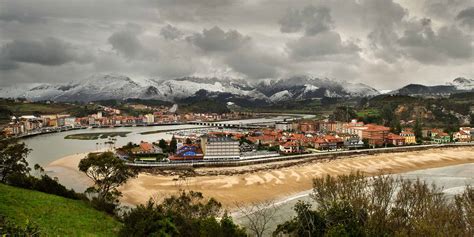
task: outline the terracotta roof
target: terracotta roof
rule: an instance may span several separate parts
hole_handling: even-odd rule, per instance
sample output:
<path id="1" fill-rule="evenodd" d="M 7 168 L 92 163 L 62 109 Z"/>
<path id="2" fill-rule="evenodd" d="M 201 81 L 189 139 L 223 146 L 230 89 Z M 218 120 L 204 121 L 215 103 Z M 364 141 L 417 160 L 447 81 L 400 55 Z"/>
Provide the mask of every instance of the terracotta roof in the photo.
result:
<path id="1" fill-rule="evenodd" d="M 141 142 L 140 145 L 141 150 L 146 151 L 152 151 L 153 149 L 153 145 L 151 143 L 145 142 Z"/>
<path id="2" fill-rule="evenodd" d="M 393 140 L 404 140 L 405 138 L 396 134 L 392 133 L 389 133 L 387 136 L 388 139 Z"/>

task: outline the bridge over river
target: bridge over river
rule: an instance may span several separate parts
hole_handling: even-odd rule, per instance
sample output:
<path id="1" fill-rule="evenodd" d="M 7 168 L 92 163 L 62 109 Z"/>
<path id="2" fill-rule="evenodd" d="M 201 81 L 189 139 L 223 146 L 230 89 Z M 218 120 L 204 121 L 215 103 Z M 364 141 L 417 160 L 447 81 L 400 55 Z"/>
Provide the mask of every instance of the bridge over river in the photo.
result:
<path id="1" fill-rule="evenodd" d="M 231 123 L 221 122 L 212 122 L 192 121 L 194 122 L 189 122 L 186 124 L 215 127 L 228 128 L 233 128 L 250 129 L 254 129 L 265 128 L 274 127 L 274 122 L 253 123 L 235 123 L 229 122 Z"/>

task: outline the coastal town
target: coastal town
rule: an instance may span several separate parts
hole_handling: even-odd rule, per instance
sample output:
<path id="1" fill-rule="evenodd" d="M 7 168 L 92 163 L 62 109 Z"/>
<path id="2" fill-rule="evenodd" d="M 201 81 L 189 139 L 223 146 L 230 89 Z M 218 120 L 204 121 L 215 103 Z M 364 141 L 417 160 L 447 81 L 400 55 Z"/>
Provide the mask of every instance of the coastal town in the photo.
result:
<path id="1" fill-rule="evenodd" d="M 58 132 L 79 129 L 110 128 L 190 124 L 201 124 L 198 128 L 170 131 L 172 138 L 167 140 L 143 141 L 137 144 L 131 143 L 121 147 L 115 147 L 113 139 L 107 136 L 99 137 L 109 139 L 110 148 L 121 158 L 129 163 L 142 164 L 152 164 L 194 162 L 218 162 L 227 161 L 265 159 L 282 156 L 337 151 L 390 147 L 412 146 L 418 144 L 442 144 L 458 142 L 472 142 L 474 135 L 474 129 L 470 127 L 460 127 L 459 131 L 449 134 L 438 128 L 428 128 L 416 125 L 412 120 L 410 124 L 403 121 L 405 126 L 396 129 L 377 124 L 365 123 L 356 119 L 349 121 L 337 121 L 329 119 L 307 119 L 300 117 L 290 117 L 263 124 L 256 124 L 249 126 L 225 124 L 229 120 L 241 121 L 245 119 L 260 118 L 264 115 L 253 113 L 228 113 L 224 114 L 210 113 L 190 113 L 180 114 L 175 112 L 175 108 L 163 107 L 153 108 L 142 105 L 133 105 L 134 109 L 154 111 L 149 113 L 133 116 L 122 114 L 120 110 L 110 107 L 102 106 L 99 112 L 83 117 L 76 117 L 66 114 L 44 115 L 35 116 L 31 115 L 12 117 L 10 123 L 3 128 L 3 137 L 23 137 L 46 133 Z"/>
<path id="2" fill-rule="evenodd" d="M 130 108 L 137 111 L 147 111 L 147 113 L 139 114 L 138 116 L 134 116 L 124 113 L 119 109 L 106 106 L 99 106 L 101 111 L 82 117 L 76 117 L 69 114 L 48 114 L 30 115 L 12 116 L 10 123 L 1 126 L 1 137 L 25 137 L 47 133 L 89 128 L 105 128 L 124 127 L 147 126 L 174 125 L 184 124 L 194 121 L 208 122 L 244 119 L 253 118 L 257 115 L 253 113 L 226 113 L 222 114 L 212 113 L 189 113 L 179 114 L 172 112 L 176 110 L 177 104 L 171 107 L 161 106 L 148 106 L 140 104 L 131 104 Z"/>
<path id="3" fill-rule="evenodd" d="M 372 124 L 366 124 L 353 120 L 349 122 L 306 120 L 296 120 L 291 122 L 285 121 L 275 123 L 274 127 L 251 130 L 221 129 L 197 129 L 184 132 L 175 132 L 171 141 L 160 140 L 152 143 L 143 141 L 139 144 L 118 149 L 120 156 L 128 161 L 133 161 L 138 163 L 163 161 L 170 162 L 203 161 L 208 162 L 259 159 L 288 155 L 317 153 L 331 151 L 337 151 L 374 148 L 410 146 L 418 144 L 443 144 L 457 142 L 472 142 L 474 135 L 474 130 L 469 127 L 461 127 L 459 131 L 450 135 L 438 129 L 422 129 L 422 141 L 418 140 L 412 128 L 406 128 L 398 134 L 393 133 L 389 127 Z"/>

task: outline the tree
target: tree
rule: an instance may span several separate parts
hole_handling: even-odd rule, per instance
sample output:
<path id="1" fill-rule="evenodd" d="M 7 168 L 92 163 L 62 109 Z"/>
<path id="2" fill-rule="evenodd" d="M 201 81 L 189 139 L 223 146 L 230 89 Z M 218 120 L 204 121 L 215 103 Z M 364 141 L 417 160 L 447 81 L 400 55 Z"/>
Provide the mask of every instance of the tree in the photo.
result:
<path id="1" fill-rule="evenodd" d="M 339 106 L 334 110 L 332 116 L 331 114 L 331 119 L 337 121 L 341 121 L 348 122 L 352 119 L 357 117 L 357 115 L 353 108 L 352 107 L 344 106 Z"/>
<path id="2" fill-rule="evenodd" d="M 15 140 L 8 139 L 6 140 L 0 140 L 0 181 L 5 183 L 9 176 L 13 174 L 19 174 L 24 175 L 28 174 L 31 169 L 28 166 L 28 162 L 25 160 L 30 150 L 26 146 L 24 143 L 19 143 Z"/>
<path id="3" fill-rule="evenodd" d="M 381 112 L 381 116 L 384 121 L 385 122 L 383 122 L 385 126 L 389 126 L 390 121 L 396 119 L 395 116 L 394 109 L 392 104 L 387 104 L 383 106 Z"/>
<path id="4" fill-rule="evenodd" d="M 129 179 L 136 176 L 137 172 L 128 167 L 123 160 L 118 159 L 112 152 L 105 152 L 103 153 L 89 153 L 86 158 L 82 159 L 79 164 L 79 170 L 83 172 L 94 182 L 94 186 L 90 187 L 86 192 L 90 193 L 94 193 L 98 196 L 95 197 L 100 205 L 105 204 L 115 204 L 117 201 L 117 197 L 122 194 L 116 188 L 123 184 Z M 108 211 L 112 211 L 111 209 L 115 209 L 115 205 L 111 208 L 109 205 Z"/>
<path id="5" fill-rule="evenodd" d="M 158 144 L 158 145 L 165 153 L 168 152 L 169 148 L 168 145 L 164 139 L 161 139 Z"/>
<path id="6" fill-rule="evenodd" d="M 225 213 L 220 216 L 222 205 L 212 198 L 206 199 L 198 192 L 189 192 L 182 191 L 178 195 L 174 195 L 164 199 L 161 204 L 151 200 L 145 205 L 139 205 L 125 214 L 123 219 L 124 225 L 119 234 L 122 236 L 181 236 L 192 237 L 196 236 L 239 237 L 245 236 L 245 230 L 241 228 L 233 222 L 232 218 Z"/>
<path id="7" fill-rule="evenodd" d="M 397 134 L 401 133 L 402 129 L 401 125 L 400 120 L 394 118 L 390 124 L 390 128 L 393 133 Z"/>
<path id="8" fill-rule="evenodd" d="M 143 205 L 141 204 L 127 213 L 123 217 L 123 221 L 124 225 L 118 234 L 121 236 L 166 236 L 177 235 L 178 231 L 176 227 L 172 221 L 171 217 L 164 215 L 163 210 L 158 206 L 150 199 L 147 204 Z"/>
<path id="9" fill-rule="evenodd" d="M 422 131 L 422 125 L 419 119 L 416 119 L 415 123 L 413 128 L 417 143 L 421 143 L 423 138 Z"/>
<path id="10" fill-rule="evenodd" d="M 474 189 L 468 186 L 463 194 L 455 196 L 454 201 L 445 197 L 441 189 L 420 180 L 415 181 L 383 175 L 367 178 L 360 173 L 335 177 L 327 176 L 313 180 L 313 192 L 311 196 L 316 203 L 316 208 L 312 209 L 310 204 L 299 202 L 295 207 L 297 216 L 291 220 L 279 225 L 273 235 L 286 234 L 292 236 L 473 236 L 474 230 L 472 222 L 474 197 Z"/>
<path id="11" fill-rule="evenodd" d="M 170 147 L 169 149 L 171 153 L 175 153 L 177 148 L 177 141 L 175 137 L 173 136 L 170 142 Z"/>
<path id="12" fill-rule="evenodd" d="M 265 201 L 263 202 L 259 202 L 253 203 L 246 207 L 241 204 L 236 205 L 239 211 L 242 215 L 247 221 L 246 226 L 249 230 L 254 236 L 260 237 L 264 236 L 266 231 L 269 229 L 269 225 L 275 218 L 275 216 L 279 208 L 280 207 L 276 206 L 274 201 Z"/>

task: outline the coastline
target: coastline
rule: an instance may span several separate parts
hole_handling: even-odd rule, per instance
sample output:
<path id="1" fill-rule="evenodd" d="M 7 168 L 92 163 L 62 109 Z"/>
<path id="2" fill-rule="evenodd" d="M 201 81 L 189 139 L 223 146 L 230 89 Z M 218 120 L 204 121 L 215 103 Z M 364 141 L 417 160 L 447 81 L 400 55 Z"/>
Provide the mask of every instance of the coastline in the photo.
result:
<path id="1" fill-rule="evenodd" d="M 168 175 L 145 173 L 140 173 L 138 177 L 129 181 L 119 189 L 123 194 L 121 201 L 125 203 L 134 205 L 146 202 L 149 198 L 160 199 L 168 195 L 173 194 L 182 189 L 202 192 L 207 197 L 214 197 L 227 208 L 232 208 L 236 203 L 247 204 L 268 200 L 282 201 L 306 192 L 312 188 L 312 179 L 329 174 L 334 175 L 346 174 L 357 170 L 363 172 L 367 175 L 376 175 L 382 173 L 389 173 L 393 174 L 425 169 L 470 163 L 474 163 L 474 146 L 446 148 L 437 148 L 417 151 L 386 153 L 355 156 L 333 160 L 319 160 L 280 168 L 266 167 L 262 164 L 253 166 L 217 168 L 220 174 L 215 174 L 215 168 L 201 168 L 194 170 L 198 175 L 183 177 L 176 173 L 172 173 Z M 77 170 L 77 163 L 88 153 L 81 153 L 62 158 L 51 163 L 45 168 L 47 172 L 51 172 L 51 176 L 56 177 L 68 187 L 67 183 L 80 184 L 85 187 L 91 184 L 87 177 Z"/>

